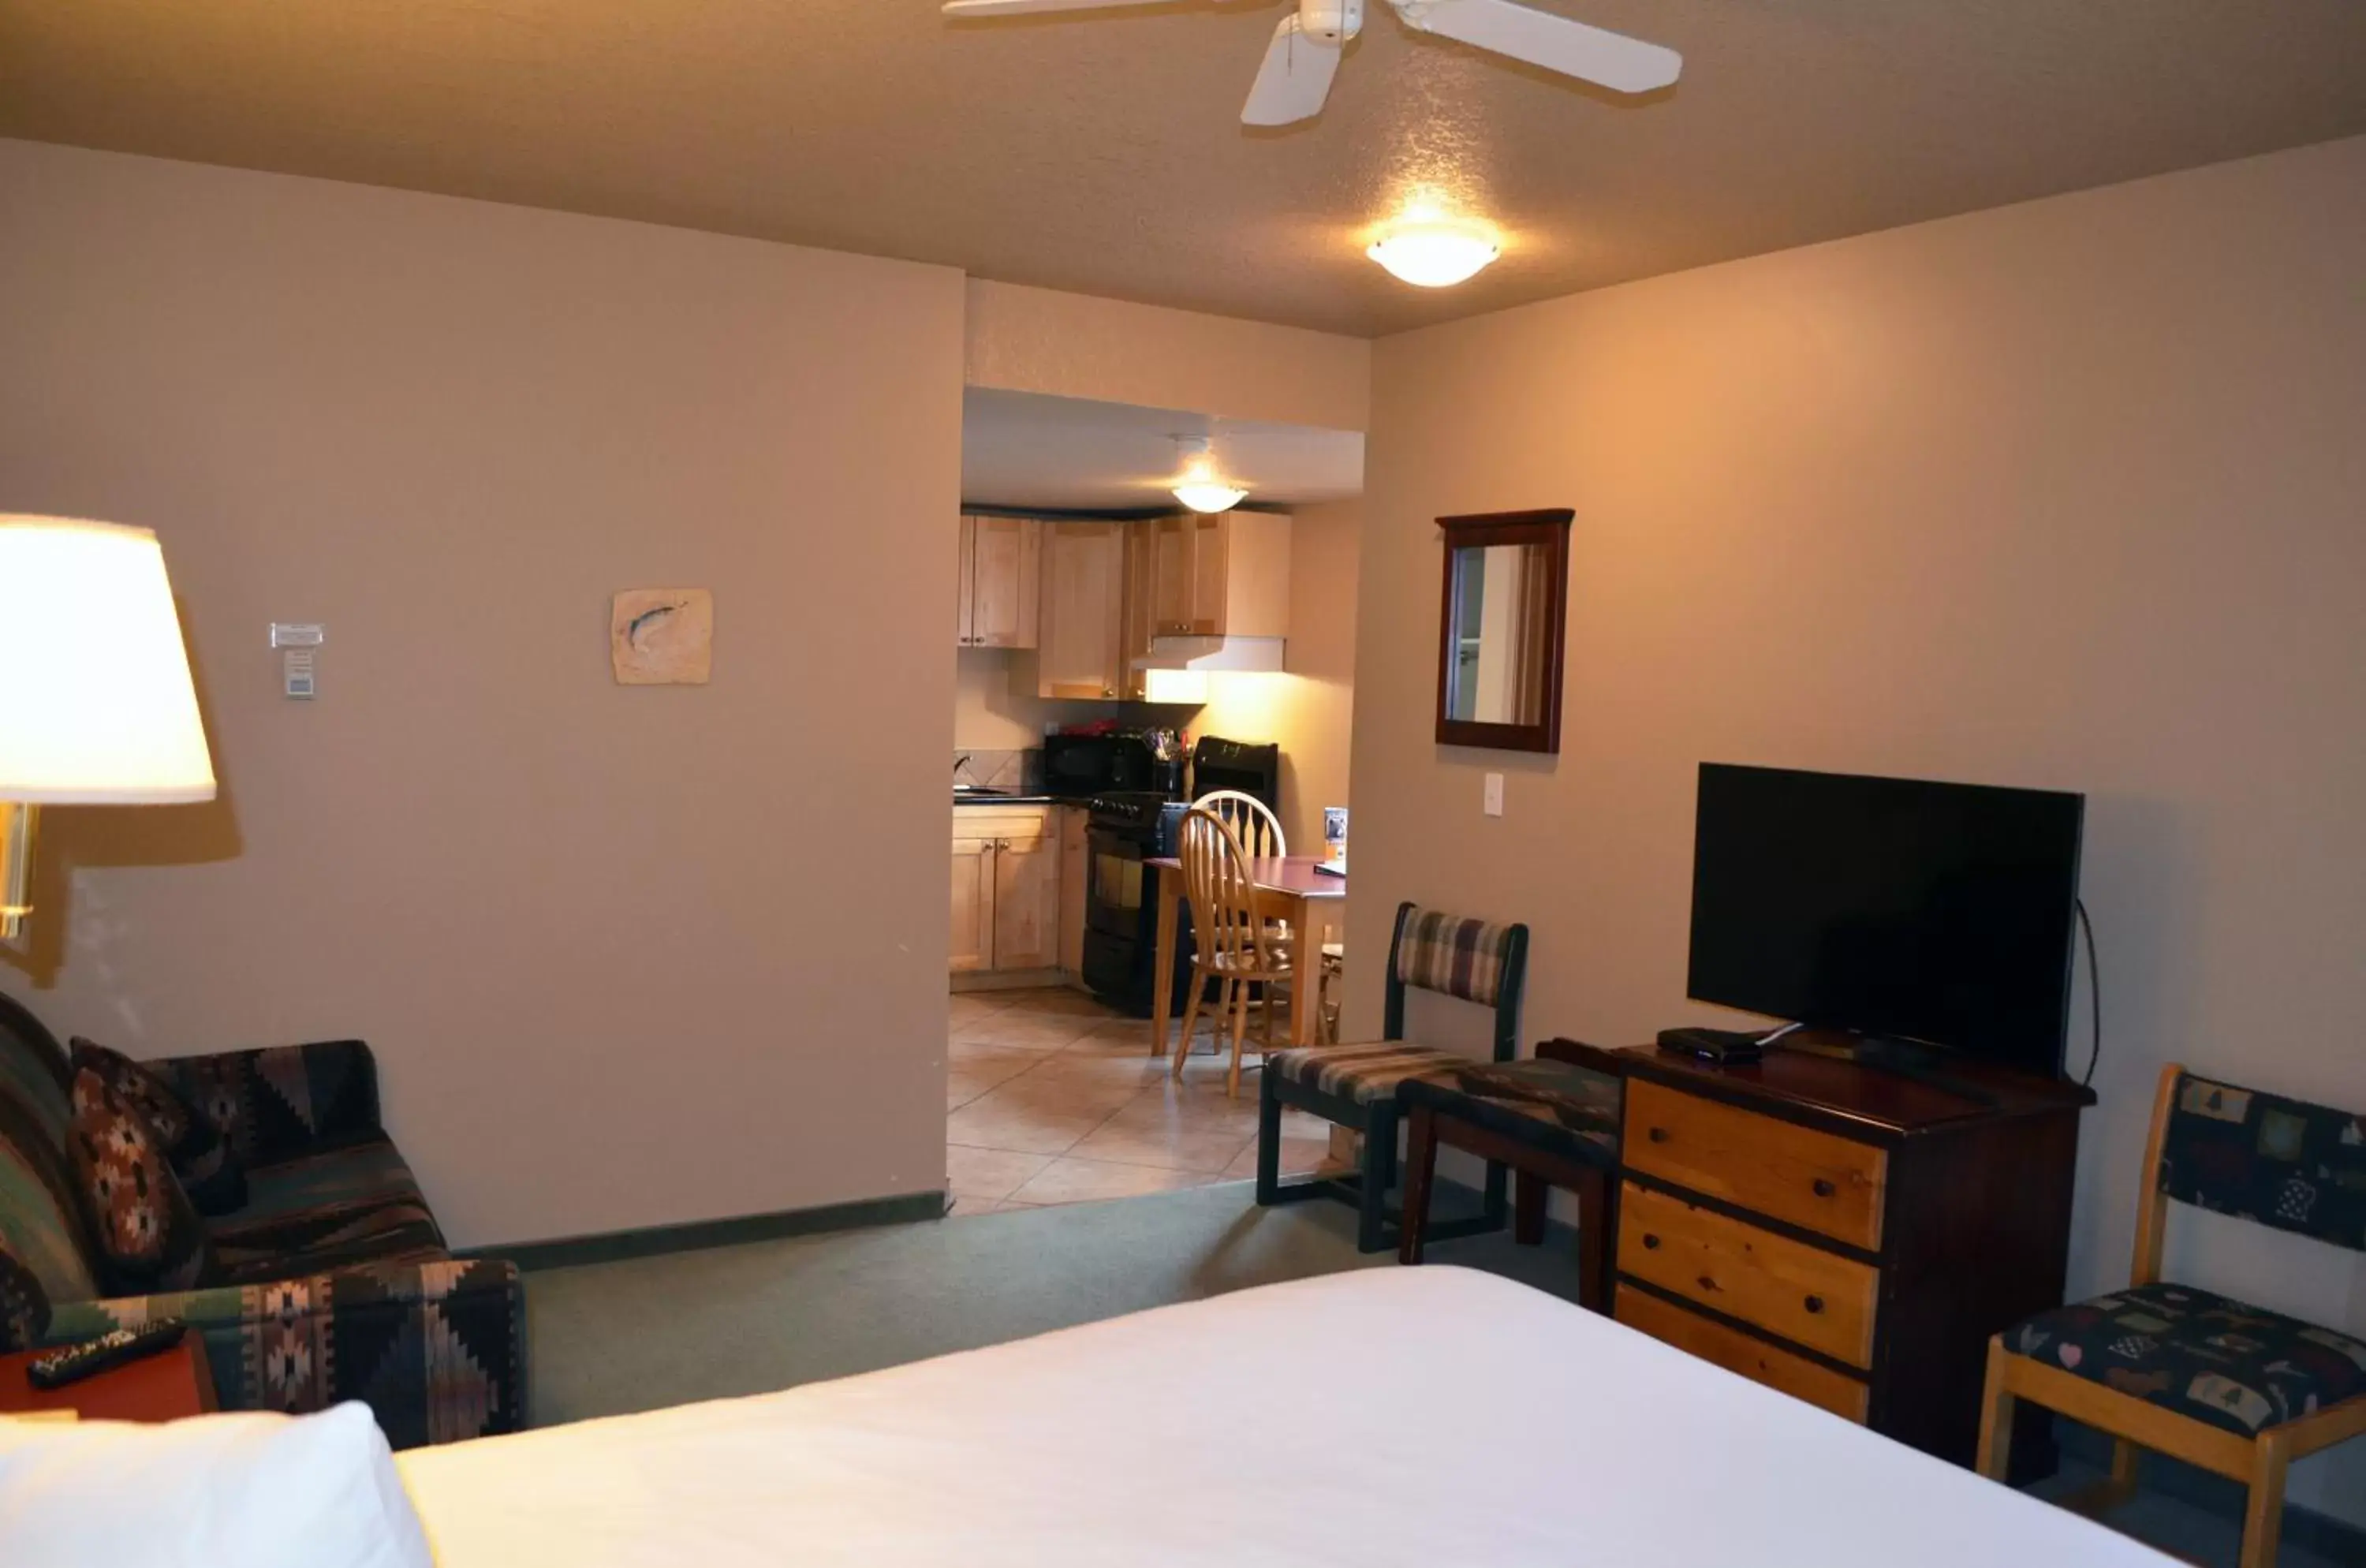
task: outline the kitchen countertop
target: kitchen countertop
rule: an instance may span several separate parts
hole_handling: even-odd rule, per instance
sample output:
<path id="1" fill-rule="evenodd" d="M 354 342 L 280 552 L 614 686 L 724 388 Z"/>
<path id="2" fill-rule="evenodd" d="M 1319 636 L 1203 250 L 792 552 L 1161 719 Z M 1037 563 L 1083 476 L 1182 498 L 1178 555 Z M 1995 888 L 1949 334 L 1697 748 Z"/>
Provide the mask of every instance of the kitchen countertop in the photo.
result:
<path id="1" fill-rule="evenodd" d="M 952 799 L 955 807 L 998 807 L 1081 804 L 1046 794 L 995 794 L 977 792 L 974 793 L 956 793 Z"/>

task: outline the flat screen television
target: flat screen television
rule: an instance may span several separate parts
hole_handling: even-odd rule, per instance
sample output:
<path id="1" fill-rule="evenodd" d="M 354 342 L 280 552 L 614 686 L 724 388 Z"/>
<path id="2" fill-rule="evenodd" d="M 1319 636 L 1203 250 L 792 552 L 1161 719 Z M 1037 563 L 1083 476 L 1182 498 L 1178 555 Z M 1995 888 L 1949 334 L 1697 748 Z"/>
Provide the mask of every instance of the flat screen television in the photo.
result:
<path id="1" fill-rule="evenodd" d="M 2073 794 L 1709 763 L 1700 767 L 1687 993 L 1696 999 L 1881 1041 L 1932 1045 L 2051 1077 L 2063 1071 L 2084 796 Z"/>

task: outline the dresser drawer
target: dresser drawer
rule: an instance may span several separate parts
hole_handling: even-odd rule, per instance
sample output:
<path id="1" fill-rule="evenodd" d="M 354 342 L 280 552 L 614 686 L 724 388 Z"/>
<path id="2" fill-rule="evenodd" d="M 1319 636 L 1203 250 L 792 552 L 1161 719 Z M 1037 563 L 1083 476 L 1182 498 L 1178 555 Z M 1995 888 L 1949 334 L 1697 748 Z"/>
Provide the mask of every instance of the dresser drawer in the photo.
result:
<path id="1" fill-rule="evenodd" d="M 1881 1149 L 1637 1079 L 1627 1084 L 1622 1156 L 1628 1166 L 1662 1179 L 1871 1251 L 1880 1247 L 1887 1158 Z"/>
<path id="2" fill-rule="evenodd" d="M 1858 1423 L 1866 1419 L 1869 1392 L 1866 1384 L 1635 1288 L 1618 1292 L 1615 1314 L 1617 1320 L 1700 1359 Z"/>
<path id="3" fill-rule="evenodd" d="M 1617 1241 L 1619 1271 L 1856 1367 L 1870 1367 L 1879 1276 L 1873 1268 L 1628 1182 L 1623 1188 Z"/>

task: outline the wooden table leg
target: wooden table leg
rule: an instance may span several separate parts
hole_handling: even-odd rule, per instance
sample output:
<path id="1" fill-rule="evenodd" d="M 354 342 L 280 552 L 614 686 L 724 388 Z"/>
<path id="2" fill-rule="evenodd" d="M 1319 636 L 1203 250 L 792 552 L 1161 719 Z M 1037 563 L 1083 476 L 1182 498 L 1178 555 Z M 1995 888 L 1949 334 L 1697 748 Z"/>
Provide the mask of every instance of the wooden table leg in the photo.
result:
<path id="1" fill-rule="evenodd" d="M 1152 1056 L 1164 1056 L 1167 1051 L 1180 894 L 1180 877 L 1171 878 L 1159 869 L 1144 866 L 1144 874 L 1155 882 L 1155 937 L 1154 961 L 1152 1011 Z"/>
<path id="2" fill-rule="evenodd" d="M 1416 1103 L 1407 1109 L 1407 1153 L 1403 1180 L 1399 1256 L 1401 1264 L 1416 1265 L 1422 1261 L 1425 1230 L 1437 1146 L 1436 1125 L 1431 1110 Z"/>
<path id="3" fill-rule="evenodd" d="M 1287 916 L 1301 950 L 1293 955 L 1294 976 L 1290 987 L 1289 1039 L 1294 1048 L 1313 1043 L 1316 1036 L 1316 1018 L 1319 1013 L 1320 939 L 1311 924 L 1312 904 L 1302 897 L 1290 900 Z"/>

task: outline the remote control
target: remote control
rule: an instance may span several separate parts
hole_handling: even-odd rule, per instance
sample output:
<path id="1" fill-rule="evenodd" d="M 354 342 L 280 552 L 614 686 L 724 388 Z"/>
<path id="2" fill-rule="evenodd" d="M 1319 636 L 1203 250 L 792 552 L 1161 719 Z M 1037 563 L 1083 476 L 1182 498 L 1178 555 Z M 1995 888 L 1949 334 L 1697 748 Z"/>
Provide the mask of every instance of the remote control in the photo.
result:
<path id="1" fill-rule="evenodd" d="M 177 1318 L 166 1318 L 132 1329 L 118 1329 L 103 1337 L 36 1358 L 27 1364 L 27 1380 L 34 1389 L 53 1390 L 85 1379 L 100 1372 L 162 1351 L 178 1344 L 186 1332 L 186 1323 Z"/>

